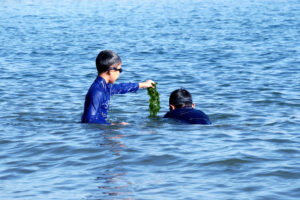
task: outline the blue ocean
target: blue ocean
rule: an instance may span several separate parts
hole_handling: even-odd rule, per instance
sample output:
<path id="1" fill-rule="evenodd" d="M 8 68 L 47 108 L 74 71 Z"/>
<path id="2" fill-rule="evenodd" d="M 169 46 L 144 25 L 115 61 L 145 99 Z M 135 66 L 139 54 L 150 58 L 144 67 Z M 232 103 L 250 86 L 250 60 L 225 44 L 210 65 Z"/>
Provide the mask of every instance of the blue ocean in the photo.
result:
<path id="1" fill-rule="evenodd" d="M 300 0 L 159 0 L 114 0 L 54 0 L 50 1 L 32 0 L 0 0 L 0 200 L 30 200 L 34 199 L 57 200 L 193 200 L 298 200 L 300 195 Z M 149 97 L 145 89 L 122 95 L 116 95 L 111 98 L 109 122 L 126 122 L 130 124 L 110 126 L 80 123 L 86 93 L 97 75 L 95 60 L 99 52 L 106 49 L 114 50 L 121 57 L 123 71 L 116 83 L 141 82 L 151 79 L 157 83 L 161 108 L 157 117 L 149 117 Z M 212 126 L 190 125 L 162 118 L 169 109 L 169 96 L 172 91 L 183 87 L 192 94 L 196 108 L 206 113 L 212 121 Z"/>

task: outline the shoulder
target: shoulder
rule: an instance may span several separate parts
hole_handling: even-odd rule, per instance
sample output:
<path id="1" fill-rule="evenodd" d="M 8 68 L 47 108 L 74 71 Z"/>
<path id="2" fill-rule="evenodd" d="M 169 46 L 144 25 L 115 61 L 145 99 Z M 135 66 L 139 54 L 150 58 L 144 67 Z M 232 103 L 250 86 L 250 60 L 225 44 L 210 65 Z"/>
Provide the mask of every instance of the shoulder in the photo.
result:
<path id="1" fill-rule="evenodd" d="M 99 83 L 96 79 L 90 87 L 88 92 L 88 96 L 94 97 L 98 97 L 102 96 L 105 92 L 105 89 L 102 84 L 99 84 Z"/>
<path id="2" fill-rule="evenodd" d="M 189 113 L 192 114 L 200 116 L 207 117 L 207 116 L 203 111 L 195 109 L 189 109 Z"/>
<path id="3" fill-rule="evenodd" d="M 172 118 L 184 121 L 185 122 L 192 124 L 211 124 L 211 123 L 208 117 L 205 113 L 200 110 L 198 110 L 191 108 L 180 108 L 168 112 L 164 117 L 167 118 Z"/>
<path id="4" fill-rule="evenodd" d="M 166 113 L 163 118 L 169 118 L 171 114 L 169 113 L 172 111 L 170 111 Z"/>
<path id="5" fill-rule="evenodd" d="M 193 108 L 193 112 L 192 110 L 190 114 L 190 119 L 191 123 L 198 124 L 207 124 L 207 125 L 211 124 L 211 122 L 209 118 L 203 111 L 194 109 Z"/>
<path id="6" fill-rule="evenodd" d="M 179 120 L 183 118 L 183 114 L 185 113 L 182 113 L 182 109 L 177 109 L 169 111 L 164 115 L 164 118 L 168 118 L 179 119 Z"/>

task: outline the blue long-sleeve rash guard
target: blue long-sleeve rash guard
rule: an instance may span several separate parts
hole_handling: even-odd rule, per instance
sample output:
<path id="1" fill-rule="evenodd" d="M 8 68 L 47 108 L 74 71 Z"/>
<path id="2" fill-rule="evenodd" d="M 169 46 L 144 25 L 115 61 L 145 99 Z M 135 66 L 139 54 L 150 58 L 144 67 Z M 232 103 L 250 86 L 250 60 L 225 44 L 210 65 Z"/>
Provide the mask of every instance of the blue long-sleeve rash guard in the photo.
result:
<path id="1" fill-rule="evenodd" d="M 167 112 L 164 117 L 165 118 L 172 118 L 178 120 L 191 124 L 199 124 L 206 125 L 211 124 L 211 122 L 208 116 L 203 112 L 199 110 L 197 110 L 191 107 L 182 107 L 184 108 L 180 108 Z"/>
<path id="2" fill-rule="evenodd" d="M 84 112 L 81 119 L 82 123 L 88 123 L 107 124 L 111 124 L 107 122 L 107 113 L 109 108 L 110 98 L 112 95 L 119 94 L 124 94 L 128 92 L 136 92 L 139 88 L 139 84 L 137 83 L 131 83 L 111 84 L 107 84 L 105 80 L 102 77 L 98 76 L 89 89 L 87 95 L 86 93 L 84 108 Z"/>

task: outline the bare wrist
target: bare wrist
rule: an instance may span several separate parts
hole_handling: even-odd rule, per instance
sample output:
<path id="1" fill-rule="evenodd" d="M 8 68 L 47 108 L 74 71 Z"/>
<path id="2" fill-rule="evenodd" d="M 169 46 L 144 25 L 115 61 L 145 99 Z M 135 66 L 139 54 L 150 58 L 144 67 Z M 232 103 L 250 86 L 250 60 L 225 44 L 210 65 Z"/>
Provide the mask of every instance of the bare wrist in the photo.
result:
<path id="1" fill-rule="evenodd" d="M 145 88 L 144 83 L 139 83 L 139 88 Z"/>

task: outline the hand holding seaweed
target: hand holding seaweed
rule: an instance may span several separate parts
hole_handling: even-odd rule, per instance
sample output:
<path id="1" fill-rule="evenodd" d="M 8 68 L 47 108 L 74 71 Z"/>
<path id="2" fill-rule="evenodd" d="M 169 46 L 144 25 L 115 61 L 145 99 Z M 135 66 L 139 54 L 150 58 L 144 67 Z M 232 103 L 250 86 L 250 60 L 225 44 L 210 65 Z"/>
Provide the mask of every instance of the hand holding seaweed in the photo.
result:
<path id="1" fill-rule="evenodd" d="M 154 86 L 154 88 L 147 88 L 147 92 L 150 97 L 149 102 L 149 107 L 150 117 L 155 117 L 159 111 L 160 109 L 160 105 L 159 96 L 160 96 L 156 88 L 157 83 L 155 83 Z"/>

